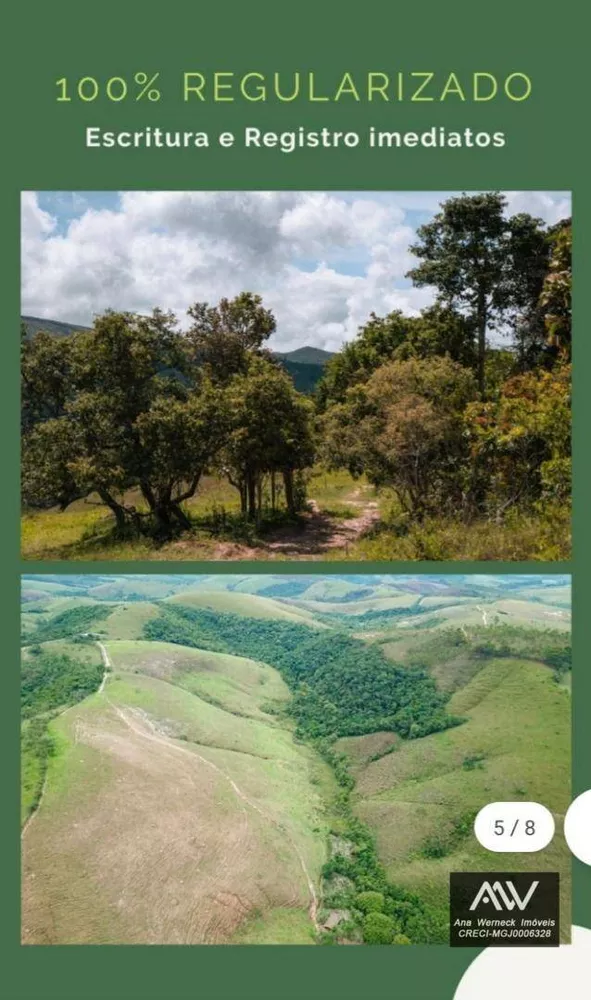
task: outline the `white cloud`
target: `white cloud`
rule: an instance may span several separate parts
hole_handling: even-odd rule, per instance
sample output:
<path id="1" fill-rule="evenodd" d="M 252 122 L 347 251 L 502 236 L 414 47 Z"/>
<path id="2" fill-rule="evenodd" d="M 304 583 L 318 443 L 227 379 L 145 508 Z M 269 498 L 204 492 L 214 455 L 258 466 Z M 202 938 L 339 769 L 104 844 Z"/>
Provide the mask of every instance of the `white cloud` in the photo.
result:
<path id="1" fill-rule="evenodd" d="M 59 227 L 60 198 L 51 199 L 51 211 L 43 211 L 34 192 L 22 195 L 22 313 L 89 325 L 94 315 L 109 307 L 146 313 L 156 305 L 174 310 L 185 324 L 187 306 L 198 300 L 213 302 L 246 289 L 259 292 L 278 318 L 273 347 L 288 350 L 307 343 L 333 350 L 352 336 L 373 310 L 381 315 L 397 307 L 415 313 L 432 299 L 429 290 L 412 288 L 403 276 L 412 265 L 410 250 L 419 213 L 436 210 L 445 193 L 193 192 L 124 192 L 116 209 L 91 207 L 82 197 L 68 200 L 69 213 L 76 204 L 78 215 Z M 552 193 L 510 192 L 510 211 L 529 211 L 551 222 L 571 212 L 566 195 Z"/>

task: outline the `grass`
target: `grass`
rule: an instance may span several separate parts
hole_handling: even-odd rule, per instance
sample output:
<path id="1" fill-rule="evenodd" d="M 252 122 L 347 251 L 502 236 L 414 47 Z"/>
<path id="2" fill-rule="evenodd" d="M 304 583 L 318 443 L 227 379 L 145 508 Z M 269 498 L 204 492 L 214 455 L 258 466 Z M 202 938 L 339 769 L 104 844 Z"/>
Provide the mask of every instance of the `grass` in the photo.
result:
<path id="1" fill-rule="evenodd" d="M 320 511 L 337 522 L 346 522 L 361 513 L 364 501 L 377 503 L 384 519 L 364 536 L 321 553 L 326 560 L 347 559 L 358 561 L 423 560 L 531 560 L 558 561 L 570 558 L 570 514 L 561 508 L 544 509 L 541 513 L 512 513 L 501 523 L 485 519 L 468 522 L 454 518 L 430 517 L 421 523 L 411 524 L 402 516 L 391 491 L 376 492 L 364 478 L 355 481 L 346 471 L 327 471 L 315 466 L 309 477 L 308 494 Z M 208 476 L 203 478 L 198 494 L 185 505 L 193 524 L 193 533 L 163 544 L 145 537 L 122 540 L 113 535 L 114 521 L 109 512 L 92 497 L 87 501 L 78 501 L 65 511 L 24 512 L 22 519 L 22 554 L 24 559 L 135 560 L 185 560 L 226 558 L 219 546 L 226 541 L 256 550 L 256 559 L 281 561 L 289 557 L 284 553 L 266 548 L 270 530 L 286 521 L 282 514 L 266 515 L 267 522 L 259 531 L 241 521 L 238 493 L 224 479 Z M 128 503 L 142 510 L 143 502 L 136 490 L 125 495 Z"/>
<path id="2" fill-rule="evenodd" d="M 191 592 L 182 593 L 168 599 L 171 603 L 191 607 L 201 607 L 219 611 L 243 615 L 250 618 L 280 620 L 289 621 L 298 624 L 306 624 L 316 628 L 324 627 L 322 623 L 317 621 L 311 613 L 302 608 L 287 606 L 271 598 L 255 595 L 225 591 L 211 593 Z"/>
<path id="3" fill-rule="evenodd" d="M 350 553 L 351 559 L 364 559 L 373 561 L 412 560 L 546 561 L 551 562 L 570 559 L 571 550 L 571 528 L 569 511 L 553 509 L 542 514 L 517 514 L 508 517 L 501 523 L 485 519 L 468 522 L 458 519 L 430 517 L 421 524 L 410 525 L 401 534 L 385 523 L 353 545 Z"/>
<path id="4" fill-rule="evenodd" d="M 270 944 L 309 945 L 315 943 L 313 929 L 309 916 L 300 909 L 293 909 L 285 907 L 275 909 L 266 913 L 261 913 L 249 919 L 233 938 L 231 944 Z"/>
<path id="5" fill-rule="evenodd" d="M 171 682 L 215 705 L 239 716 L 264 717 L 267 723 L 274 722 L 264 710 L 267 704 L 278 706 L 289 698 L 289 691 L 278 672 L 266 665 L 245 658 L 184 647 L 169 643 L 142 641 L 117 641 L 106 643 L 111 661 L 120 671 L 137 672 Z"/>
<path id="6" fill-rule="evenodd" d="M 24 511 L 21 522 L 21 550 L 25 560 L 65 559 L 100 560 L 173 559 L 178 561 L 217 558 L 216 552 L 219 544 L 225 540 L 260 547 L 257 558 L 271 558 L 264 550 L 265 532 L 259 534 L 239 524 L 240 506 L 238 493 L 226 480 L 207 475 L 202 481 L 198 493 L 184 506 L 195 525 L 193 534 L 162 545 L 146 537 L 119 540 L 113 535 L 114 521 L 111 514 L 93 497 L 73 503 L 64 513 L 54 509 L 47 511 Z M 360 489 L 370 493 L 363 481 L 357 482 L 346 472 L 323 473 L 317 470 L 311 474 L 308 495 L 315 499 L 320 509 L 338 518 L 347 519 L 356 516 L 355 508 L 345 503 L 345 499 Z M 142 511 L 144 503 L 137 491 L 130 491 L 125 500 Z M 271 557 L 280 560 L 286 557 L 274 552 Z M 228 520 L 225 530 L 223 526 L 224 517 Z"/>
<path id="7" fill-rule="evenodd" d="M 50 762 L 46 795 L 24 841 L 23 921 L 25 942 L 212 943 L 240 939 L 265 942 L 311 943 L 314 935 L 308 914 L 309 896 L 300 855 L 318 886 L 331 817 L 323 804 L 337 792 L 330 769 L 312 750 L 294 742 L 290 727 L 261 708 L 270 695 L 276 703 L 287 695 L 283 682 L 274 669 L 245 660 L 160 644 L 117 640 L 107 642 L 115 668 L 103 693 L 91 696 L 50 725 L 59 741 L 59 752 Z M 238 703 L 259 713 L 257 719 L 231 712 Z M 212 682 L 220 704 L 210 703 Z"/>
<path id="8" fill-rule="evenodd" d="M 395 751 L 377 760 L 357 765 L 356 812 L 376 833 L 379 853 L 392 881 L 418 893 L 429 902 L 441 907 L 447 906 L 448 874 L 455 870 L 488 870 L 491 857 L 470 834 L 457 839 L 453 830 L 462 819 L 490 801 L 508 801 L 518 798 L 542 802 L 559 817 L 569 805 L 570 745 L 570 701 L 567 691 L 554 681 L 551 670 L 541 664 L 511 659 L 490 661 L 450 698 L 449 711 L 468 720 L 458 727 L 417 740 L 399 744 Z M 563 903 L 566 908 L 569 896 L 570 860 L 560 834 L 543 855 L 503 856 L 503 868 L 560 870 L 563 882 Z M 424 858 L 424 849 L 434 837 L 445 847 L 441 858 Z M 464 766 L 477 755 L 478 767 Z"/>
<path id="9" fill-rule="evenodd" d="M 137 639 L 141 637 L 144 625 L 153 618 L 158 616 L 159 612 L 157 605 L 149 602 L 134 602 L 127 604 L 116 605 L 111 615 L 102 624 L 102 632 L 106 634 L 106 639 Z"/>
<path id="10" fill-rule="evenodd" d="M 113 605 L 101 626 L 113 667 L 103 694 L 95 693 L 48 724 L 56 748 L 48 760 L 46 794 L 25 836 L 23 896 L 24 940 L 37 942 L 178 943 L 229 941 L 233 943 L 308 943 L 313 940 L 306 885 L 294 843 L 318 886 L 330 828 L 337 829 L 335 776 L 311 747 L 293 741 L 292 723 L 281 712 L 290 693 L 274 667 L 240 657 L 136 638 L 158 608 L 147 599 Z M 565 611 L 566 589 L 552 603 L 544 587 L 532 587 L 531 601 L 521 600 L 526 586 L 514 592 L 492 588 L 488 598 L 425 598 L 427 628 L 379 628 L 372 637 L 393 660 L 413 666 L 423 659 L 439 687 L 451 695 L 448 711 L 467 720 L 461 725 L 421 739 L 401 740 L 389 731 L 338 740 L 336 749 L 348 755 L 356 782 L 351 805 L 372 832 L 389 879 L 445 912 L 449 870 L 488 870 L 491 857 L 471 835 L 471 817 L 486 802 L 521 798 L 545 803 L 556 816 L 557 837 L 540 855 L 502 855 L 505 869 L 561 871 L 563 926 L 569 926 L 570 861 L 560 828 L 570 797 L 570 674 L 557 683 L 550 668 L 529 658 L 531 649 L 518 647 L 510 659 L 477 658 L 440 629 L 475 619 L 477 636 L 489 636 L 477 606 L 507 611 L 501 622 L 568 627 L 568 618 L 547 617 L 548 610 Z M 207 593 L 205 577 L 172 600 L 252 615 L 255 605 L 263 618 L 288 615 L 299 624 L 314 621 L 314 613 L 252 593 L 264 578 L 223 575 L 223 583 L 242 588 Z M 420 596 L 399 591 L 386 579 L 376 578 L 375 585 L 329 577 L 307 586 L 322 611 L 367 586 L 370 597 L 348 602 L 353 606 Z M 42 775 L 25 742 L 23 757 L 23 819 L 38 799 Z M 50 651 L 100 659 L 98 647 L 56 639 L 43 644 Z M 61 613 L 63 598 L 46 602 Z M 30 619 L 52 619 L 25 611 Z M 248 798 L 236 796 L 230 781 Z"/>

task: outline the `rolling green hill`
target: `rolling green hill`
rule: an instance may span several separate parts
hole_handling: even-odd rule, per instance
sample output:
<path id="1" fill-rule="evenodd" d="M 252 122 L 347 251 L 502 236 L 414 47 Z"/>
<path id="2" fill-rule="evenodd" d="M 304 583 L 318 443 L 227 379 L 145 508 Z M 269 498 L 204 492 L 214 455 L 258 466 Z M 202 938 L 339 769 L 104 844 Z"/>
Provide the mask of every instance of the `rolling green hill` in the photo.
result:
<path id="1" fill-rule="evenodd" d="M 543 802 L 555 815 L 557 833 L 548 849 L 525 858 L 504 856 L 506 867 L 561 872 L 563 928 L 569 928 L 570 865 L 561 822 L 570 798 L 570 586 L 568 577 L 373 576 L 272 574 L 65 576 L 27 574 L 23 582 L 22 694 L 23 940 L 36 943 L 363 942 L 373 941 L 364 906 L 367 891 L 378 897 L 387 939 L 395 943 L 447 941 L 447 884 L 450 870 L 487 870 L 491 857 L 474 841 L 473 818 L 487 801 L 519 799 Z"/>

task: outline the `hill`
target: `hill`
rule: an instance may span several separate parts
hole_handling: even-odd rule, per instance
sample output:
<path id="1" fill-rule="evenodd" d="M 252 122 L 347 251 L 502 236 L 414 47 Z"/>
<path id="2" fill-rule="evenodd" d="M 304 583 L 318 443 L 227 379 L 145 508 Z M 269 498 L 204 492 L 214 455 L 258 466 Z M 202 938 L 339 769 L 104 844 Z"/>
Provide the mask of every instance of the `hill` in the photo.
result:
<path id="1" fill-rule="evenodd" d="M 22 315 L 21 322 L 25 328 L 27 335 L 32 337 L 38 332 L 42 331 L 50 333 L 55 336 L 68 336 L 77 332 L 88 332 L 91 328 L 81 325 L 68 323 L 61 321 Z"/>
<path id="2" fill-rule="evenodd" d="M 277 352 L 276 356 L 287 361 L 305 364 L 320 365 L 324 365 L 334 356 L 333 352 L 329 352 L 322 349 L 310 346 L 305 346 L 289 352 Z"/>
<path id="3" fill-rule="evenodd" d="M 276 352 L 275 354 L 291 377 L 297 390 L 307 394 L 313 392 L 323 373 L 323 366 L 332 357 L 331 353 L 315 347 L 307 346 L 289 352 Z M 44 331 L 59 337 L 68 336 L 77 332 L 90 332 L 90 327 L 54 320 L 22 315 L 21 321 L 29 337 L 33 337 L 37 332 Z"/>
<path id="4" fill-rule="evenodd" d="M 555 814 L 557 833 L 551 846 L 529 858 L 506 856 L 507 868 L 561 871 L 563 927 L 569 933 L 570 859 L 561 831 L 570 792 L 570 582 L 568 577 L 515 576 L 249 575 L 43 576 L 29 574 L 23 582 L 22 667 L 23 941 L 38 943 L 296 943 L 369 941 L 362 899 L 367 889 L 377 894 L 390 935 L 416 943 L 447 941 L 447 884 L 450 870 L 486 870 L 491 858 L 474 840 L 471 822 L 484 802 L 522 798 L 542 802 Z"/>

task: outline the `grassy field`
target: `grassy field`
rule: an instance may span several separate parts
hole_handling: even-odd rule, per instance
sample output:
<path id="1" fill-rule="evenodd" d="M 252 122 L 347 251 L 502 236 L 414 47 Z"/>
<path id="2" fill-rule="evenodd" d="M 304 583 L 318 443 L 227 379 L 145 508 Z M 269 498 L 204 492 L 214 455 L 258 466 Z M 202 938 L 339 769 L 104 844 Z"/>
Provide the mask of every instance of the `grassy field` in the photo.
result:
<path id="1" fill-rule="evenodd" d="M 310 749 L 294 743 L 290 729 L 263 710 L 266 702 L 280 703 L 288 693 L 274 669 L 239 659 L 158 644 L 119 640 L 106 643 L 114 668 L 104 690 L 52 721 L 50 728 L 59 752 L 51 758 L 43 802 L 25 835 L 23 879 L 23 941 L 41 943 L 183 943 L 227 941 L 239 932 L 263 940 L 308 938 L 310 897 L 302 862 L 316 883 L 324 860 L 328 823 L 324 802 L 333 795 L 331 771 Z"/>
<path id="2" fill-rule="evenodd" d="M 288 607 L 272 599 L 257 595 L 222 591 L 217 593 L 186 593 L 177 595 L 169 599 L 170 603 L 175 603 L 190 607 L 201 607 L 224 612 L 230 612 L 253 618 L 263 618 L 290 621 L 300 624 L 309 624 L 312 628 L 325 627 L 314 616 L 305 609 L 297 607 Z"/>
<path id="3" fill-rule="evenodd" d="M 280 550 L 266 550 L 270 532 L 258 532 L 253 528 L 244 529 L 234 523 L 240 512 L 239 494 L 225 479 L 209 476 L 203 478 L 198 494 L 184 505 L 194 525 L 193 534 L 162 545 L 144 537 L 120 541 L 113 536 L 114 521 L 110 512 L 93 497 L 75 502 L 64 513 L 57 510 L 24 512 L 22 517 L 21 550 L 24 559 L 73 559 L 96 560 L 164 559 L 183 560 L 224 558 L 224 548 L 230 543 L 250 549 L 257 548 L 257 558 L 285 559 L 289 557 Z M 309 482 L 308 493 L 326 517 L 346 520 L 355 516 L 355 508 L 347 501 L 363 488 L 374 497 L 374 491 L 355 481 L 345 472 L 326 472 L 314 471 Z M 126 494 L 126 502 L 139 510 L 143 509 L 142 497 L 135 491 Z"/>
<path id="4" fill-rule="evenodd" d="M 570 699 L 564 688 L 556 684 L 549 669 L 545 665 L 511 659 L 490 661 L 451 696 L 449 710 L 467 719 L 464 725 L 414 741 L 396 742 L 393 751 L 373 760 L 377 747 L 370 737 L 357 737 L 355 750 L 342 746 L 351 755 L 356 779 L 355 808 L 358 815 L 376 832 L 379 853 L 393 882 L 420 893 L 427 900 L 443 909 L 447 904 L 449 871 L 490 869 L 490 854 L 481 848 L 471 833 L 471 817 L 485 802 L 520 800 L 543 802 L 556 815 L 557 835 L 551 846 L 544 851 L 544 868 L 561 870 L 564 922 L 569 924 L 570 858 L 561 832 L 563 817 L 570 801 Z M 541 856 L 535 855 L 503 856 L 504 869 L 537 870 Z M 394 741 L 383 736 L 384 749 Z"/>

